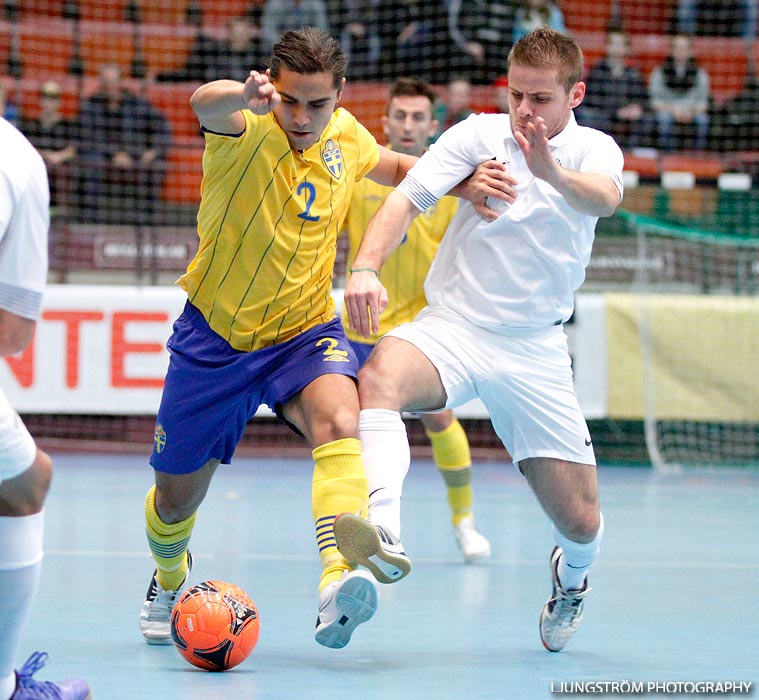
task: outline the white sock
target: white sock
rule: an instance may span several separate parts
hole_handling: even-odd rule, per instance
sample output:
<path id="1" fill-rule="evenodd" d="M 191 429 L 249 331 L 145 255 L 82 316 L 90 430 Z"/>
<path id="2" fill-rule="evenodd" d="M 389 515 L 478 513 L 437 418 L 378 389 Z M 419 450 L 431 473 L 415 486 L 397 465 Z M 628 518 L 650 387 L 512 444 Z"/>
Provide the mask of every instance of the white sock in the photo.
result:
<path id="1" fill-rule="evenodd" d="M 582 588 L 588 570 L 600 550 L 600 546 L 604 531 L 604 520 L 601 512 L 598 532 L 593 540 L 587 543 L 580 543 L 574 542 L 565 537 L 554 527 L 554 535 L 556 544 L 561 547 L 563 554 L 559 560 L 558 567 L 558 576 L 563 590 L 578 590 Z"/>
<path id="2" fill-rule="evenodd" d="M 382 525 L 391 531 L 395 536 L 400 537 L 401 527 L 400 507 L 403 482 L 410 466 L 410 452 L 405 426 L 398 412 L 385 409 L 365 409 L 360 412 L 359 426 L 363 460 L 369 487 L 369 519 L 376 524 Z"/>
<path id="3" fill-rule="evenodd" d="M 43 512 L 31 516 L 17 517 L 0 517 L 0 611 L 0 687 L 0 698 L 9 698 L 16 688 L 14 671 L 21 640 L 36 592 L 39 580 L 43 553 Z"/>

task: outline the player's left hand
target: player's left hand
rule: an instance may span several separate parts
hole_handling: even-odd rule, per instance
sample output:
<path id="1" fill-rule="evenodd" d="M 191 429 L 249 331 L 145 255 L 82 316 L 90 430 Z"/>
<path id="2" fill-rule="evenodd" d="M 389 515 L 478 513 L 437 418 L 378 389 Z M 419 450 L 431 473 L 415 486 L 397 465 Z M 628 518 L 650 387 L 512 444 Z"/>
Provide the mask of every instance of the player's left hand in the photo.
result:
<path id="1" fill-rule="evenodd" d="M 345 288 L 343 300 L 349 320 L 350 329 L 367 338 L 373 333 L 379 333 L 379 317 L 389 301 L 387 291 L 373 271 L 357 271 L 350 274 Z"/>
<path id="2" fill-rule="evenodd" d="M 498 212 L 489 206 L 488 199 L 493 198 L 512 204 L 517 197 L 516 188 L 517 181 L 509 172 L 506 164 L 493 160 L 489 160 L 478 165 L 474 172 L 468 179 L 461 183 L 462 189 L 461 196 L 471 202 L 476 212 L 484 219 L 488 221 L 493 221 L 499 216 Z"/>
<path id="3" fill-rule="evenodd" d="M 529 122 L 524 129 L 524 133 L 514 129 L 514 136 L 525 157 L 528 168 L 536 178 L 549 181 L 556 172 L 557 166 L 548 144 L 548 130 L 542 117 L 536 117 L 534 121 Z"/>

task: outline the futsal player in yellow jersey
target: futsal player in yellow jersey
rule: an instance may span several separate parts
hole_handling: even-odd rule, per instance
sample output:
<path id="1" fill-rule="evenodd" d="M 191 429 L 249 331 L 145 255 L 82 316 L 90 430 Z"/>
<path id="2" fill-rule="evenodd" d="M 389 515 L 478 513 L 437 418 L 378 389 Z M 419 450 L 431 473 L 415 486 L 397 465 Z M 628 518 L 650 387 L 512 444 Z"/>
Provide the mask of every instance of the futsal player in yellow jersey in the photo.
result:
<path id="1" fill-rule="evenodd" d="M 151 463 L 156 479 L 145 500 L 147 538 L 156 566 L 140 614 L 140 629 L 148 644 L 171 644 L 170 612 L 187 581 L 192 563 L 188 547 L 197 512 L 219 463 L 229 463 L 248 421 L 264 403 L 306 438 L 313 450 L 312 507 L 322 568 L 315 640 L 331 649 L 346 646 L 356 626 L 373 616 L 378 602 L 375 579 L 342 556 L 335 543 L 332 523 L 340 512 L 366 514 L 368 495 L 358 433 L 357 361 L 336 315 L 330 289 L 338 233 L 341 229 L 356 181 L 367 175 L 386 185 L 398 184 L 416 159 L 384 148 L 344 109 L 335 109 L 344 88 L 346 60 L 337 42 L 316 29 L 289 31 L 274 45 L 267 72 L 251 71 L 245 82 L 223 79 L 199 87 L 190 100 L 205 135 L 202 193 L 198 217 L 199 251 L 178 283 L 187 291 L 188 300 L 167 344 L 171 356 L 157 418 Z M 410 563 L 398 541 L 378 542 L 373 556 L 386 581 L 398 580 L 410 571 Z M 497 215 L 484 205 L 489 194 L 501 194 L 497 173 L 485 166 L 458 188 L 490 217 Z"/>
<path id="2" fill-rule="evenodd" d="M 348 326 L 347 312 L 343 309 L 343 323 L 347 337 L 356 352 L 360 366 L 364 363 L 375 344 L 388 331 L 403 323 L 411 321 L 426 304 L 424 281 L 441 240 L 458 207 L 458 200 L 451 196 L 442 198 L 415 218 L 402 243 L 384 264 L 379 278 L 388 291 L 388 303 L 379 319 L 379 331 L 366 339 Z M 465 432 L 450 409 L 437 413 L 420 414 L 420 419 L 432 444 L 434 461 L 445 481 L 454 534 L 466 562 L 471 562 L 490 556 L 490 543 L 475 527 L 473 512 L 472 468 L 469 445 Z M 381 120 L 389 146 L 393 151 L 419 157 L 425 151 L 430 138 L 436 133 L 438 122 L 433 117 L 436 94 L 428 84 L 412 78 L 402 78 L 391 86 L 386 111 Z M 369 222 L 392 189 L 365 178 L 356 184 L 346 221 L 346 227 L 349 240 L 348 265 L 351 266 Z M 371 494 L 370 508 L 382 500 L 382 492 Z"/>

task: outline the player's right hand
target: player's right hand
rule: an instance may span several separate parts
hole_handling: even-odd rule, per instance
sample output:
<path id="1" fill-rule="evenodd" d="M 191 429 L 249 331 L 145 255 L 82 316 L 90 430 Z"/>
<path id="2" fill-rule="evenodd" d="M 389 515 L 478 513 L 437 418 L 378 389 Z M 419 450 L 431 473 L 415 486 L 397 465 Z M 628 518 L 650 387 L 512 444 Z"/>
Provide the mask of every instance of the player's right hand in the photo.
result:
<path id="1" fill-rule="evenodd" d="M 345 289 L 343 300 L 348 317 L 350 328 L 366 339 L 373 333 L 379 333 L 379 316 L 388 304 L 388 292 L 374 272 L 363 271 L 350 273 Z"/>
<path id="2" fill-rule="evenodd" d="M 243 101 L 247 103 L 249 109 L 254 113 L 258 115 L 264 115 L 274 110 L 281 103 L 281 98 L 274 85 L 270 82 L 269 77 L 266 73 L 260 73 L 254 70 L 251 70 L 243 89 Z"/>

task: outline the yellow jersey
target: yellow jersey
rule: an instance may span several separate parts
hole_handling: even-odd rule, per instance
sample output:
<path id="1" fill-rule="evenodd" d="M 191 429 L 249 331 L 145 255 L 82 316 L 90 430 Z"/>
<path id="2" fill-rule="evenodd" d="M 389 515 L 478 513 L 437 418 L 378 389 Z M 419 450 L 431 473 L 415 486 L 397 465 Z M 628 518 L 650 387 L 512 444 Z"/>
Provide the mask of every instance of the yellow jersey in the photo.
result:
<path id="1" fill-rule="evenodd" d="M 189 301 L 201 311 L 212 329 L 238 350 L 251 351 L 283 342 L 335 316 L 335 307 L 331 292 L 337 237 L 342 228 L 356 183 L 379 163 L 379 150 L 376 140 L 348 111 L 337 108 L 318 142 L 302 152 L 293 150 L 272 113 L 260 117 L 245 109 L 245 131 L 240 137 L 206 133 L 198 224 L 199 245 L 197 253 L 177 283 L 187 291 Z"/>
<path id="2" fill-rule="evenodd" d="M 387 289 L 389 298 L 388 305 L 380 316 L 380 331 L 369 338 L 361 336 L 349 329 L 346 312 L 343 308 L 342 320 L 348 338 L 353 341 L 374 344 L 386 333 L 400 324 L 411 321 L 426 304 L 424 282 L 441 240 L 458 207 L 457 197 L 445 196 L 433 206 L 422 212 L 414 219 L 402 242 L 384 263 L 380 272 L 380 280 Z M 348 267 L 352 265 L 368 223 L 392 189 L 369 180 L 364 180 L 356 185 L 346 221 L 346 227 L 349 238 Z"/>

